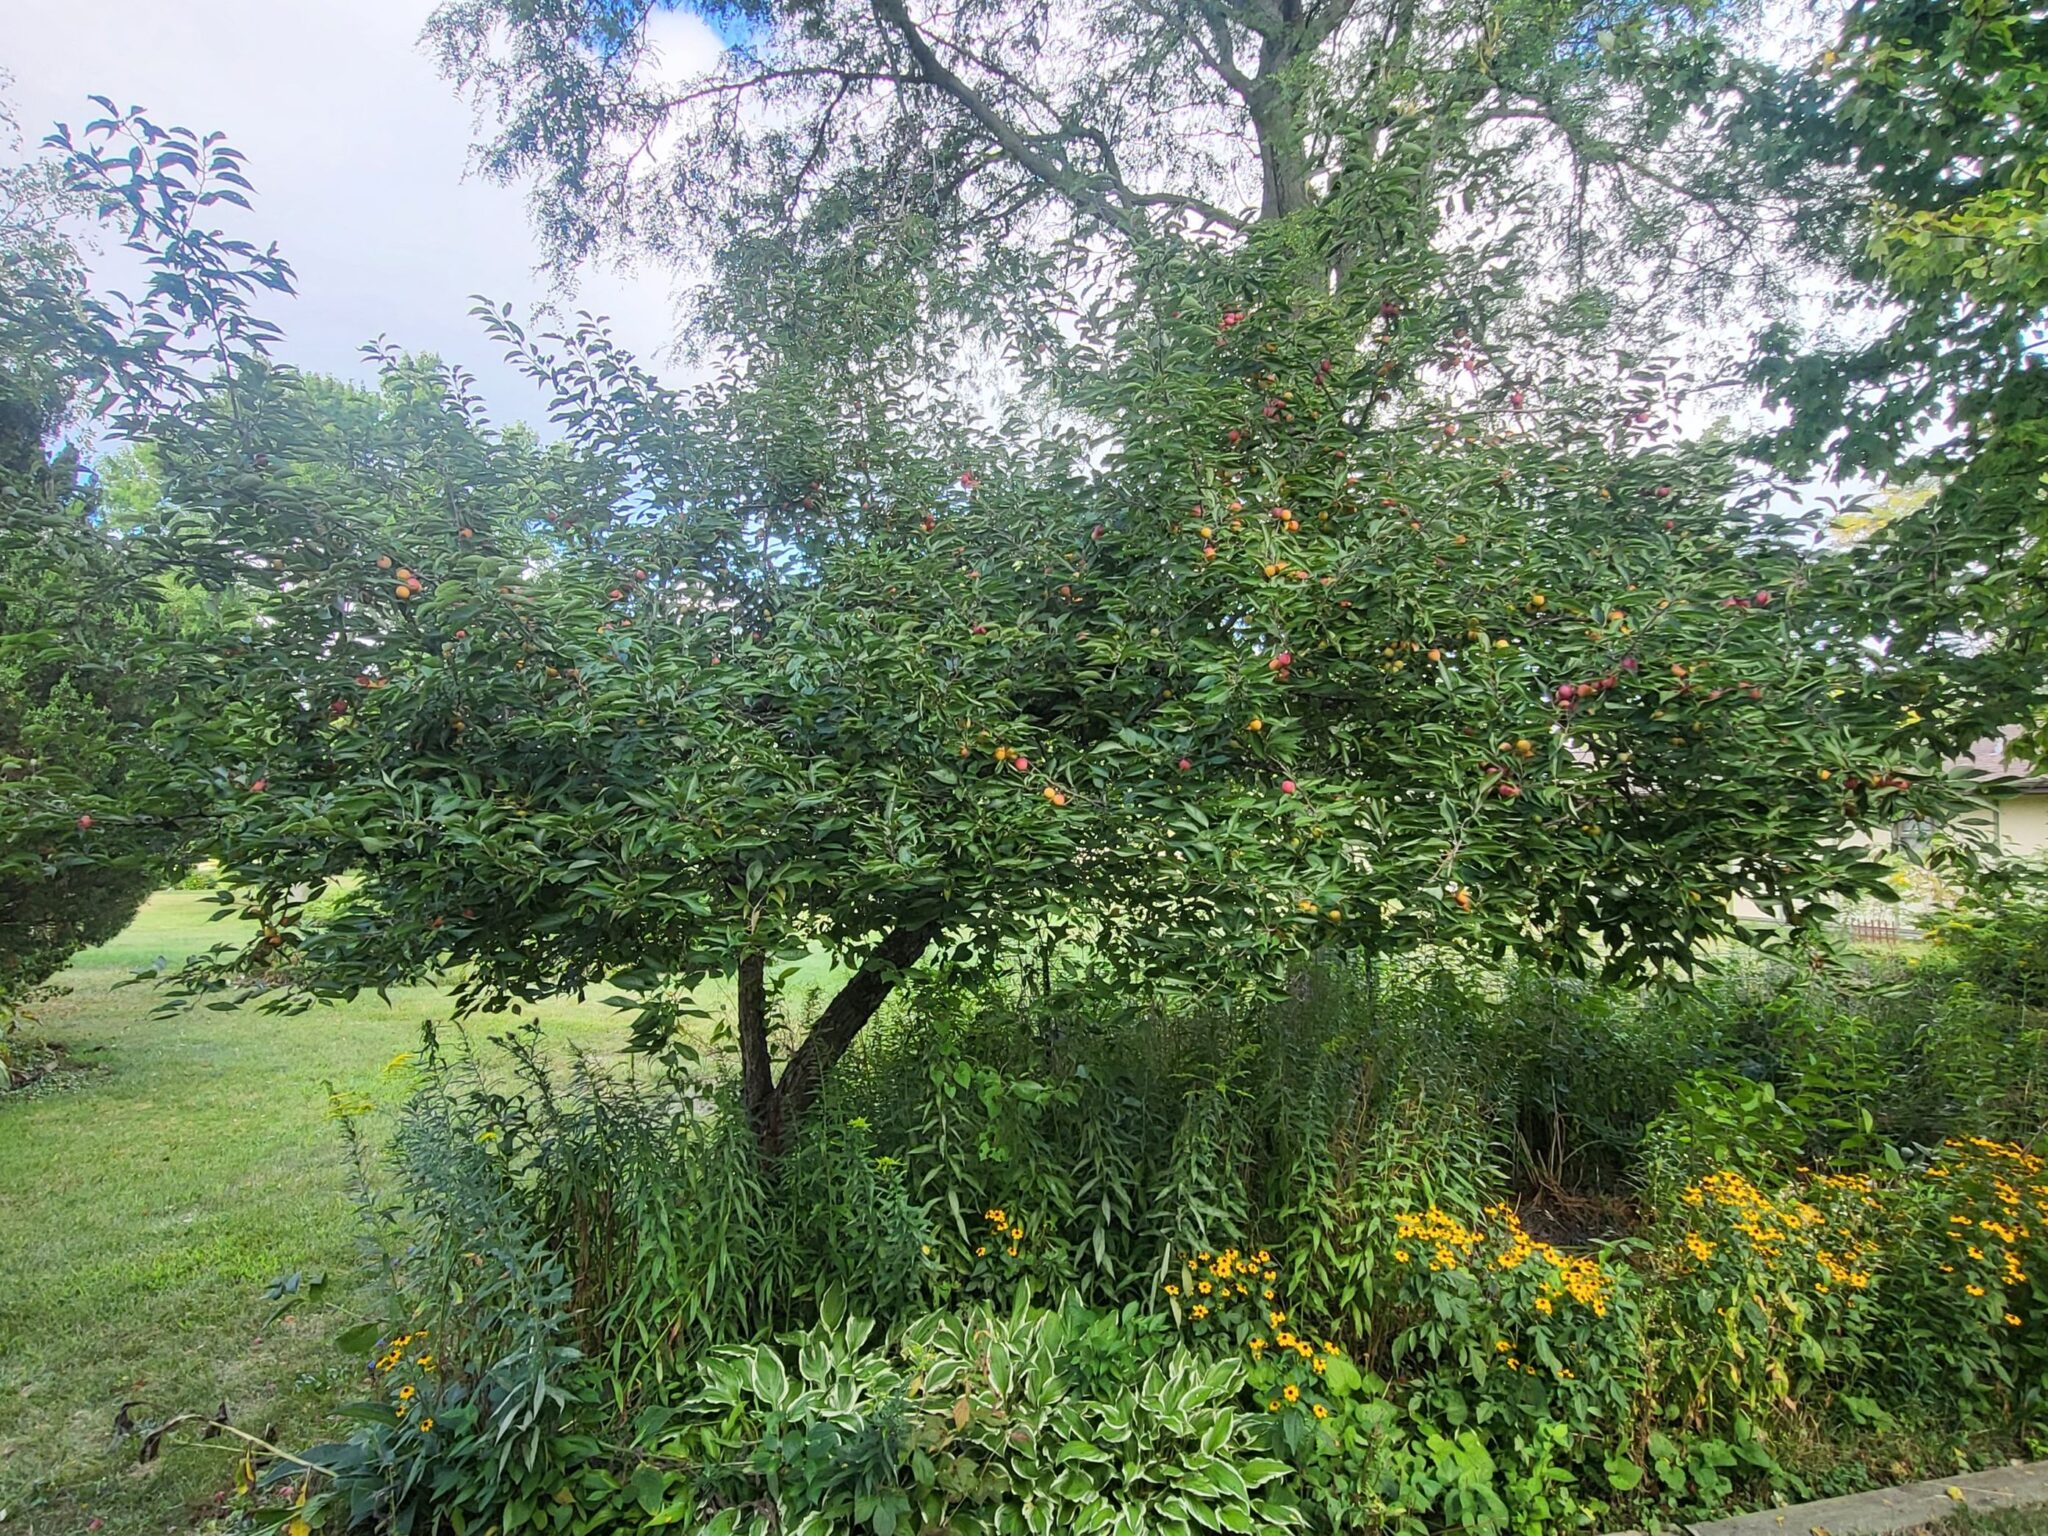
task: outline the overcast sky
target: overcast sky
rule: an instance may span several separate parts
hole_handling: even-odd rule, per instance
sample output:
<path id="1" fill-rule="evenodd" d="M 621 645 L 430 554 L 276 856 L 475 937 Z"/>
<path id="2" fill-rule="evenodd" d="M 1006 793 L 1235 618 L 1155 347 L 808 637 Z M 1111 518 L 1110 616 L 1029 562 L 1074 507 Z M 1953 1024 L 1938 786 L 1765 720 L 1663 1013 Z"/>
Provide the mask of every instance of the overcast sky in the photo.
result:
<path id="1" fill-rule="evenodd" d="M 0 0 L 0 67 L 14 76 L 10 96 L 25 139 L 32 145 L 59 119 L 78 127 L 98 114 L 89 93 L 141 105 L 159 122 L 222 132 L 246 155 L 257 191 L 253 215 L 224 209 L 238 234 L 276 243 L 298 272 L 299 298 L 276 302 L 287 340 L 279 355 L 301 367 L 359 379 L 368 376 L 356 349 L 380 334 L 409 349 L 431 351 L 473 369 L 497 418 L 538 420 L 544 408 L 531 385 L 503 364 L 467 314 L 475 292 L 524 308 L 551 296 L 527 222 L 524 194 L 466 174 L 474 134 L 471 113 L 417 43 L 430 0 Z M 686 376 L 689 366 L 665 361 L 672 332 L 670 283 L 660 272 L 587 276 L 567 306 L 607 314 L 624 341 L 668 377 Z M 708 58 L 717 43 L 692 17 L 659 17 L 663 50 L 677 63 Z M 112 280 L 119 257 L 102 262 Z"/>

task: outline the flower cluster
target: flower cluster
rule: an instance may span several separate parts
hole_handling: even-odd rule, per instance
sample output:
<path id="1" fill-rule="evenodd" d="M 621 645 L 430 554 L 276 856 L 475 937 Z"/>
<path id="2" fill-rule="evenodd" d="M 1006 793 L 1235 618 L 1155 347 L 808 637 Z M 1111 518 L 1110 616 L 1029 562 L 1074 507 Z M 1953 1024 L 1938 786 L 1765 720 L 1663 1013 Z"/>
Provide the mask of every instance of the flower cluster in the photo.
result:
<path id="1" fill-rule="evenodd" d="M 1468 1228 L 1460 1221 L 1432 1205 L 1423 1214 L 1399 1213 L 1395 1216 L 1397 1237 L 1401 1245 L 1394 1250 L 1396 1260 L 1405 1264 L 1411 1261 L 1410 1245 L 1428 1249 L 1430 1271 L 1456 1270 L 1483 1241 L 1483 1234 Z"/>
<path id="2" fill-rule="evenodd" d="M 429 1342 L 430 1329 L 423 1327 L 392 1338 L 372 1361 L 373 1374 L 382 1379 L 385 1389 L 391 1393 L 394 1415 L 404 1422 L 421 1403 L 421 1387 L 431 1384 L 430 1379 L 436 1371 L 436 1360 Z M 415 1422 L 420 1433 L 431 1432 L 435 1421 L 431 1415 L 424 1415 Z"/>
<path id="3" fill-rule="evenodd" d="M 1008 1256 L 1014 1257 L 1018 1256 L 1024 1235 L 1024 1230 L 1020 1220 L 1014 1220 L 1003 1208 L 993 1207 L 985 1211 L 984 1216 L 991 1230 L 991 1240 L 1004 1247 Z M 984 1257 L 988 1252 L 988 1245 L 984 1244 L 976 1247 L 976 1257 Z"/>
<path id="4" fill-rule="evenodd" d="M 393 1338 L 373 1362 L 375 1373 L 385 1375 L 408 1363 L 431 1373 L 434 1368 L 434 1357 L 424 1348 L 408 1362 L 407 1351 L 428 1338 L 430 1330 L 424 1327 Z"/>
<path id="5" fill-rule="evenodd" d="M 1183 1261 L 1180 1281 L 1166 1283 L 1162 1288 L 1177 1312 L 1185 1306 L 1186 1316 L 1195 1322 L 1221 1326 L 1237 1320 L 1238 1306 L 1248 1314 L 1275 1300 L 1277 1274 L 1270 1252 L 1262 1249 L 1252 1253 L 1232 1247 L 1217 1253 L 1205 1251 Z"/>
<path id="6" fill-rule="evenodd" d="M 1946 1181 L 1947 1198 L 1943 1236 L 1948 1253 L 1937 1262 L 1941 1274 L 1955 1277 L 1965 1296 L 1997 1312 L 1999 1322 L 2008 1327 L 2023 1326 L 2024 1287 L 2035 1264 L 2048 1260 L 2048 1178 L 2044 1178 L 2044 1159 L 2016 1145 L 1972 1138 L 1947 1141 L 1927 1176 Z"/>
<path id="7" fill-rule="evenodd" d="M 1161 1287 L 1175 1311 L 1194 1334 L 1240 1347 L 1249 1355 L 1248 1380 L 1255 1397 L 1271 1415 L 1298 1413 L 1318 1422 L 1330 1417 L 1333 1382 L 1345 1390 L 1358 1377 L 1335 1340 L 1295 1332 L 1277 1291 L 1278 1264 L 1270 1250 L 1233 1248 L 1200 1252 L 1182 1263 L 1179 1279 Z"/>
<path id="8" fill-rule="evenodd" d="M 1527 1234 L 1513 1208 L 1499 1203 L 1486 1210 L 1488 1229 L 1471 1228 L 1433 1205 L 1421 1213 L 1397 1213 L 1394 1259 L 1405 1266 L 1415 1262 L 1415 1249 L 1425 1250 L 1430 1273 L 1453 1272 L 1475 1264 L 1503 1275 L 1525 1270 L 1537 1280 L 1530 1303 L 1541 1314 L 1550 1315 L 1565 1298 L 1589 1310 L 1595 1317 L 1605 1317 L 1614 1279 L 1597 1258 L 1570 1255 Z"/>
<path id="9" fill-rule="evenodd" d="M 1717 1207 L 1735 1233 L 1740 1234 L 1761 1258 L 1777 1258 L 1788 1241 L 1809 1230 L 1825 1224 L 1825 1218 L 1818 1208 L 1801 1200 L 1776 1200 L 1762 1193 L 1747 1177 L 1733 1170 L 1721 1170 L 1684 1189 L 1680 1198 L 1688 1207 Z"/>
<path id="10" fill-rule="evenodd" d="M 1505 1205 L 1494 1205 L 1485 1214 L 1495 1224 L 1503 1243 L 1491 1262 L 1501 1271 L 1516 1271 L 1533 1260 L 1545 1268 L 1533 1304 L 1541 1314 L 1551 1315 L 1558 1301 L 1566 1297 L 1600 1317 L 1605 1317 L 1613 1279 L 1596 1258 L 1567 1255 L 1551 1245 L 1530 1238 L 1513 1209 Z"/>
<path id="11" fill-rule="evenodd" d="M 1817 1174 L 1803 1168 L 1800 1188 L 1777 1195 L 1767 1194 L 1742 1173 L 1730 1169 L 1714 1172 L 1680 1192 L 1689 1223 L 1680 1240 L 1691 1269 L 1723 1267 L 1732 1272 L 1752 1268 L 1822 1296 L 1866 1291 L 1872 1284 L 1878 1246 L 1863 1233 L 1870 1213 L 1884 1210 L 1879 1188 L 1871 1176 L 1860 1174 Z"/>

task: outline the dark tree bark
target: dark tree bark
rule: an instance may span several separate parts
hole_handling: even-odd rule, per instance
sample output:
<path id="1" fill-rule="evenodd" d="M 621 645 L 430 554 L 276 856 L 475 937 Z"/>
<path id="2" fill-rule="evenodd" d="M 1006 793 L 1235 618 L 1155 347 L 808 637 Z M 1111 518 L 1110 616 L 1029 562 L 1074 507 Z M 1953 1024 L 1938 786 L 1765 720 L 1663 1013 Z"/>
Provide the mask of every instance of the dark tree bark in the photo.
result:
<path id="1" fill-rule="evenodd" d="M 897 985 L 902 972 L 922 955 L 940 931 L 936 923 L 917 928 L 903 927 L 891 931 L 829 1003 L 756 1111 L 746 1061 L 746 1033 L 742 1026 L 742 1071 L 748 1087 L 748 1107 L 765 1155 L 773 1160 L 783 1154 L 795 1125 L 815 1101 L 827 1070 L 838 1060 Z M 761 1035 L 760 1081 L 767 1081 L 765 1026 Z M 742 963 L 742 1012 L 744 1018 L 747 971 Z M 761 971 L 756 959 L 755 986 L 759 990 Z"/>
<path id="2" fill-rule="evenodd" d="M 744 955 L 739 962 L 737 1009 L 743 1099 L 746 1112 L 758 1136 L 764 1134 L 774 1087 L 773 1071 L 767 1034 L 765 970 L 765 956 L 757 952 Z"/>
<path id="3" fill-rule="evenodd" d="M 1310 205 L 1310 170 L 1292 74 L 1298 56 L 1298 35 L 1289 31 L 1269 36 L 1262 44 L 1258 76 L 1245 100 L 1253 121 L 1260 160 L 1262 188 L 1261 219 L 1282 218 Z"/>

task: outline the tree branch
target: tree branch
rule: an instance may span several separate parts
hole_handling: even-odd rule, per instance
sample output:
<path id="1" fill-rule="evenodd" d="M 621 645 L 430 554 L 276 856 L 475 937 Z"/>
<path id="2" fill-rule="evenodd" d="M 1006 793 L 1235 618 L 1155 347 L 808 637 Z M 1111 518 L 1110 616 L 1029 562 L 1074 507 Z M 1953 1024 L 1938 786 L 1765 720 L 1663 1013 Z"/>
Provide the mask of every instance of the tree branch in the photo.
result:
<path id="1" fill-rule="evenodd" d="M 1147 233 L 1142 220 L 1117 206 L 1085 178 L 1077 176 L 1070 166 L 1037 146 L 1044 140 L 1013 125 L 983 96 L 944 63 L 916 23 L 909 16 L 903 0 L 871 0 L 876 17 L 899 36 L 929 84 L 951 96 L 1018 163 L 1048 185 L 1112 226 L 1136 237 Z"/>

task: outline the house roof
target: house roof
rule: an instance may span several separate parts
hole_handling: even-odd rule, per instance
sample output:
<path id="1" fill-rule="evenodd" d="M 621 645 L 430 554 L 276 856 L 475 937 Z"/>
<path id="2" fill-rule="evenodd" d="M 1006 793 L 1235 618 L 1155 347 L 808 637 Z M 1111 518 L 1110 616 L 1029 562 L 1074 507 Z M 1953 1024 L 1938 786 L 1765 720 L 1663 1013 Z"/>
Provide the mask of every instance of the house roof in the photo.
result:
<path id="1" fill-rule="evenodd" d="M 1960 756 L 1951 760 L 1951 766 L 1972 769 L 1988 775 L 2018 780 L 1997 786 L 1996 792 L 2016 794 L 2048 794 L 2048 778 L 2039 765 L 2025 759 L 2007 756 L 2017 729 L 2009 728 L 1997 736 L 1981 739 Z"/>

